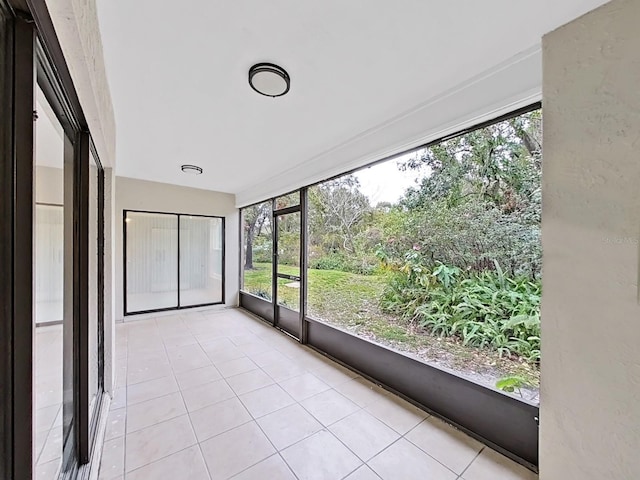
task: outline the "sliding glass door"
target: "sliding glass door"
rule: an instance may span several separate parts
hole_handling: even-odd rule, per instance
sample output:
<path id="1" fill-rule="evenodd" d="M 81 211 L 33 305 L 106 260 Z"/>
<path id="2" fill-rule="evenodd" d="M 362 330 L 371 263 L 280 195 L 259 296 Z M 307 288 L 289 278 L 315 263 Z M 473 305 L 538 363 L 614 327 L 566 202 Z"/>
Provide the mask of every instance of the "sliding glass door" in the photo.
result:
<path id="1" fill-rule="evenodd" d="M 69 459 L 75 447 L 75 438 L 73 434 L 74 413 L 73 390 L 74 313 L 73 264 L 74 236 L 73 228 L 74 156 L 74 145 L 65 132 L 53 109 L 41 89 L 37 87 L 36 96 L 35 150 L 34 189 L 35 198 L 34 239 L 34 260 L 33 265 L 34 283 L 33 294 L 35 306 L 34 317 L 33 387 L 35 394 L 33 460 L 36 477 L 46 479 L 53 479 L 62 469 L 72 467 L 72 462 L 63 462 L 64 453 Z"/>
<path id="2" fill-rule="evenodd" d="M 223 263 L 224 259 L 224 219 L 219 217 L 133 211 L 124 211 L 124 227 L 125 315 L 223 303 L 224 287 Z"/>
<path id="3" fill-rule="evenodd" d="M 0 478 L 36 478 L 45 480 L 63 478 L 88 478 L 88 463 L 103 408 L 104 320 L 103 315 L 104 171 L 90 133 L 44 2 L 23 3 L 12 2 L 11 9 L 0 0 L 0 63 L 5 67 L 0 74 L 0 118 L 8 127 L 0 137 L 0 261 L 5 268 L 0 286 L 0 406 L 0 452 Z"/>
<path id="4" fill-rule="evenodd" d="M 221 303 L 223 299 L 223 219 L 198 216 L 181 216 L 179 218 L 180 231 L 179 268 L 180 290 L 179 288 L 180 306 L 184 307 L 215 303 Z"/>

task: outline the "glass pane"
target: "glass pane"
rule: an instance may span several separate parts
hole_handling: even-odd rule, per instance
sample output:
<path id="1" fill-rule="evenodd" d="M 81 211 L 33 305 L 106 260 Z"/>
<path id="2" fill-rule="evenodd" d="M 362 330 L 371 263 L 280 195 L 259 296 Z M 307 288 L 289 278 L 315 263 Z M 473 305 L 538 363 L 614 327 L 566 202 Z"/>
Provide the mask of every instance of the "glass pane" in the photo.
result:
<path id="1" fill-rule="evenodd" d="M 407 155 L 309 188 L 309 226 L 308 315 L 395 349 L 424 362 L 440 366 L 494 389 L 504 384 L 516 398 L 538 401 L 540 342 L 541 247 L 540 240 L 542 143 L 541 130 L 541 111 L 535 111 L 469 133 Z"/>
<path id="2" fill-rule="evenodd" d="M 167 308 L 174 308 L 178 306 L 178 293 L 177 289 L 178 271 L 178 215 L 135 212 L 126 212 L 126 312 L 128 313 Z"/>
<path id="3" fill-rule="evenodd" d="M 70 430 L 72 411 L 72 392 L 72 387 L 66 380 L 72 367 L 66 348 L 71 346 L 66 339 L 72 331 L 73 311 L 71 281 L 69 265 L 72 254 L 72 208 L 70 200 L 72 192 L 72 164 L 66 164 L 65 143 L 71 148 L 60 124 L 42 92 L 38 88 L 36 108 L 38 117 L 35 126 L 35 185 L 34 268 L 35 337 L 34 346 L 34 430 L 33 455 L 36 477 L 53 479 L 61 463 L 64 440 Z"/>
<path id="4" fill-rule="evenodd" d="M 88 319 L 89 339 L 89 410 L 91 419 L 96 412 L 94 411 L 99 390 L 99 358 L 100 352 L 98 351 L 99 339 L 98 323 L 99 307 L 98 300 L 99 252 L 98 197 L 98 177 L 100 173 L 94 157 L 90 154 L 89 173 L 89 283 L 88 287 L 89 311 Z"/>
<path id="5" fill-rule="evenodd" d="M 222 302 L 223 246 L 223 222 L 221 218 L 212 218 L 193 216 L 180 216 L 180 306 L 196 305 Z"/>
<path id="6" fill-rule="evenodd" d="M 300 311 L 300 281 L 282 278 L 278 278 L 277 282 L 278 294 L 278 304 L 286 307 L 295 311 Z M 299 275 L 299 272 L 295 273 Z"/>
<path id="7" fill-rule="evenodd" d="M 300 212 L 290 214 L 284 215 L 276 217 L 277 227 L 277 244 L 278 248 L 277 255 L 278 266 L 277 273 L 286 273 L 286 267 L 291 266 L 300 267 Z"/>
<path id="8" fill-rule="evenodd" d="M 242 219 L 243 265 L 242 290 L 268 300 L 272 300 L 272 250 L 273 246 L 272 233 L 272 202 L 269 201 L 242 209 Z"/>
<path id="9" fill-rule="evenodd" d="M 299 191 L 298 191 L 276 198 L 275 203 L 275 209 L 278 210 L 289 207 L 296 206 L 300 204 L 300 195 Z"/>
<path id="10" fill-rule="evenodd" d="M 301 214 L 297 212 L 276 217 L 277 233 L 277 271 L 278 275 L 277 294 L 278 304 L 285 306 L 299 312 L 300 304 L 300 218 Z M 288 277 L 283 279 L 282 275 Z"/>

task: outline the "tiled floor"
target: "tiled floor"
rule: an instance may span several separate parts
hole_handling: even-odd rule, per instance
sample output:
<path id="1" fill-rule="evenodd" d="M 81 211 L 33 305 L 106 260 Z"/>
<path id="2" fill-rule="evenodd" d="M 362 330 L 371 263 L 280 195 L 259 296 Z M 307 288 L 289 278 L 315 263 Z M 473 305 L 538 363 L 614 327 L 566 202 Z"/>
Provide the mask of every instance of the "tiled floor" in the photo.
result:
<path id="1" fill-rule="evenodd" d="M 100 479 L 154 480 L 159 479 L 212 480 L 232 478 L 237 480 L 306 479 L 330 480 L 334 479 L 533 480 L 536 475 L 445 424 L 239 310 L 211 310 L 164 316 L 117 325 L 117 384 L 105 438 Z"/>

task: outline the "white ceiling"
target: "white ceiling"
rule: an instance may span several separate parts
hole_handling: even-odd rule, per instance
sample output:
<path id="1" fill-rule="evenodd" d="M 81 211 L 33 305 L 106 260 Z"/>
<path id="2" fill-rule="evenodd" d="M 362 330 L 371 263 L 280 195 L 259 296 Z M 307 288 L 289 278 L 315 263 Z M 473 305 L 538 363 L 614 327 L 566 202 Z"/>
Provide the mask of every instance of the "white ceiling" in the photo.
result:
<path id="1" fill-rule="evenodd" d="M 306 0 L 183 0 L 177 3 L 152 0 L 98 0 L 98 6 L 108 74 L 116 114 L 118 175 L 235 193 L 239 204 L 246 204 L 408 148 L 452 129 L 539 99 L 541 74 L 539 44 L 542 35 L 599 5 L 605 0 L 393 0 Z M 291 75 L 291 91 L 284 97 L 273 99 L 257 95 L 247 84 L 248 67 L 262 61 L 277 63 Z M 205 174 L 195 177 L 180 173 L 181 163 L 201 165 Z"/>

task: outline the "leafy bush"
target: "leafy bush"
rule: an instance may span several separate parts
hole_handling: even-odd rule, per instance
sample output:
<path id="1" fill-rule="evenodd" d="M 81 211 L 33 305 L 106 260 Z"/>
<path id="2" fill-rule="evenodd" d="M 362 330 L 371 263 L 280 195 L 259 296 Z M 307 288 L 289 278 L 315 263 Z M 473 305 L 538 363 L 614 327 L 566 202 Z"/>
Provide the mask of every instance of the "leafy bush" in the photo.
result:
<path id="1" fill-rule="evenodd" d="M 519 376 L 508 376 L 499 379 L 495 385 L 497 389 L 507 392 L 512 393 L 517 392 L 523 398 L 522 389 L 523 388 L 530 386 L 525 379 Z"/>
<path id="2" fill-rule="evenodd" d="M 409 252 L 406 256 L 406 263 L 392 277 L 382 297 L 381 305 L 384 310 L 406 317 L 418 326 L 438 335 L 459 337 L 464 345 L 494 348 L 502 355 L 518 355 L 531 362 L 538 362 L 540 355 L 540 301 L 541 287 L 539 281 L 533 281 L 526 277 L 509 278 L 505 275 L 496 261 L 494 271 L 465 272 L 459 268 L 440 264 L 432 269 L 422 265 L 418 252 Z"/>
<path id="3" fill-rule="evenodd" d="M 406 251 L 415 252 L 424 266 L 434 268 L 440 263 L 472 271 L 494 270 L 496 261 L 511 276 L 528 276 L 532 278 L 540 278 L 542 256 L 539 223 L 526 220 L 519 214 L 506 214 L 498 208 L 487 203 L 470 201 L 451 207 L 442 202 L 433 202 L 418 209 L 409 211 L 397 208 L 384 217 L 383 226 L 385 242 L 380 244 L 377 253 L 382 260 L 388 263 L 403 264 Z"/>
<path id="4" fill-rule="evenodd" d="M 332 270 L 367 275 L 374 274 L 379 265 L 379 261 L 374 257 L 356 256 L 358 255 L 349 256 L 340 252 L 337 252 L 324 255 L 316 259 L 310 260 L 309 267 L 313 269 L 324 270 Z"/>
<path id="5" fill-rule="evenodd" d="M 347 264 L 347 260 L 343 254 L 335 252 L 337 253 L 326 254 L 314 260 L 310 260 L 310 268 L 322 270 L 332 270 L 347 271 L 348 266 Z"/>

